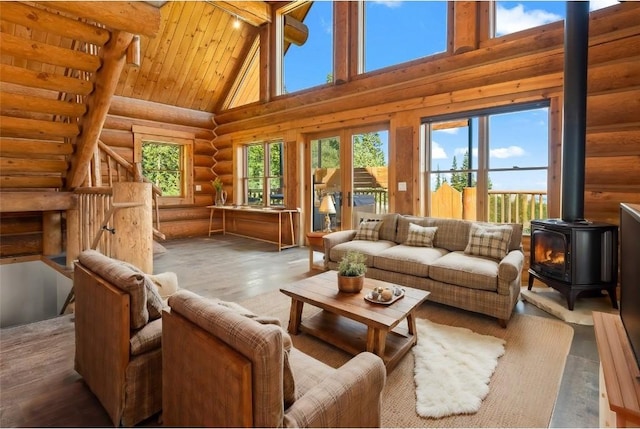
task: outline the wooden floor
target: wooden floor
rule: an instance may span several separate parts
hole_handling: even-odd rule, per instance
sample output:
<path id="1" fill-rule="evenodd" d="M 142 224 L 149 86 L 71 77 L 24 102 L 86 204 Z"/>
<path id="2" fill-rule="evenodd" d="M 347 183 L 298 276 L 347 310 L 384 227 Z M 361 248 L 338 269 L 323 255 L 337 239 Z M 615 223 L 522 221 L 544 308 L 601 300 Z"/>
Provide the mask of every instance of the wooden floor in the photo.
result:
<path id="1" fill-rule="evenodd" d="M 73 369 L 73 314 L 41 322 L 0 330 L 0 427 L 87 427 L 110 426 L 111 422 L 99 403 L 83 383 L 82 379 Z M 278 288 L 282 285 L 317 273 L 309 271 L 308 252 L 307 248 L 293 248 L 278 252 L 275 245 L 228 235 L 215 235 L 210 238 L 206 237 L 166 242 L 167 252 L 154 259 L 154 272 L 172 271 L 177 273 L 180 286 L 205 296 L 231 301 L 242 301 Z M 598 356 L 592 327 L 573 325 L 575 331 L 574 338 L 550 427 L 598 427 Z M 546 317 L 550 316 L 531 305 L 519 301 L 515 311 Z M 140 426 L 158 426 L 157 418 L 151 418 Z"/>

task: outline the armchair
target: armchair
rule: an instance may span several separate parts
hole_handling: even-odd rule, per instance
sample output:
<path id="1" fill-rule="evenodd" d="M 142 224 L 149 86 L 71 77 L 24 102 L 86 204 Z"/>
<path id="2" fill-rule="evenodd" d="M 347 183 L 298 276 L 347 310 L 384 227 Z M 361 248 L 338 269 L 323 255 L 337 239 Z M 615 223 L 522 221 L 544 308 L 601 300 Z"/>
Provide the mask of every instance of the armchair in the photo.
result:
<path id="1" fill-rule="evenodd" d="M 86 250 L 80 254 L 74 270 L 75 314 L 75 368 L 101 403 L 116 426 L 132 426 L 160 411 L 162 403 L 162 386 L 161 319 L 162 301 L 151 281 L 138 269 L 127 263 L 110 258 L 94 250 Z"/>
<path id="2" fill-rule="evenodd" d="M 386 371 L 382 360 L 374 354 L 363 352 L 336 370 L 294 348 L 288 333 L 268 319 L 262 323 L 252 317 L 182 289 L 168 299 L 170 308 L 163 311 L 163 422 L 167 426 L 267 427 L 380 427 L 381 395 L 386 379 Z"/>

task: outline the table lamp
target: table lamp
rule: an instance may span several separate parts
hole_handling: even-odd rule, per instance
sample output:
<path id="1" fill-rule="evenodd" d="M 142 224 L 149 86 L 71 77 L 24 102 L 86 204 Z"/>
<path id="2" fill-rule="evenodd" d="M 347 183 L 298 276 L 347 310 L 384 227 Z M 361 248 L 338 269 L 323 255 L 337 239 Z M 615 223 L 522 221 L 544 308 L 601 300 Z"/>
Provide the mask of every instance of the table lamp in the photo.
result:
<path id="1" fill-rule="evenodd" d="M 330 226 L 331 228 L 331 223 L 330 214 L 335 214 L 336 211 L 332 196 L 329 194 L 325 194 L 321 201 L 320 207 L 319 208 L 319 212 L 326 215 L 325 218 L 325 227 L 324 232 L 332 232 Z"/>

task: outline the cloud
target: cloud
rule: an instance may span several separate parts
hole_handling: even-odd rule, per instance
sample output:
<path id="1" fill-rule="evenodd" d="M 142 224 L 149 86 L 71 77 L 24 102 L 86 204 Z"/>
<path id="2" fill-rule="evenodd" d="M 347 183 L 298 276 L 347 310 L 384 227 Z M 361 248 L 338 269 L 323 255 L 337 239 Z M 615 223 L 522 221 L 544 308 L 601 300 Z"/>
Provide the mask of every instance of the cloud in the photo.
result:
<path id="1" fill-rule="evenodd" d="M 447 159 L 448 157 L 445 151 L 442 146 L 438 143 L 434 141 L 432 143 L 432 159 Z"/>
<path id="2" fill-rule="evenodd" d="M 600 9 L 608 7 L 614 5 L 619 4 L 619 1 L 615 0 L 591 0 L 589 3 L 589 10 L 591 11 Z"/>
<path id="3" fill-rule="evenodd" d="M 497 6 L 496 14 L 497 16 L 497 24 L 496 33 L 498 36 L 512 33 L 522 30 L 561 20 L 561 16 L 539 9 L 525 11 L 523 4 L 518 4 L 510 9 L 506 8 L 501 5 Z"/>
<path id="4" fill-rule="evenodd" d="M 389 8 L 396 8 L 401 6 L 402 2 L 401 0 L 374 0 L 370 2 L 373 3 L 388 7 Z"/>
<path id="5" fill-rule="evenodd" d="M 468 149 L 467 147 L 459 147 L 461 148 L 456 148 L 454 152 L 456 154 L 454 155 L 459 155 L 463 156 L 467 153 Z M 475 148 L 472 148 L 472 154 L 474 158 L 477 158 L 478 154 L 478 150 L 477 147 L 473 147 Z"/>
<path id="6" fill-rule="evenodd" d="M 506 159 L 507 158 L 524 156 L 526 153 L 524 149 L 518 146 L 510 146 L 505 148 L 499 148 L 490 150 L 490 157 L 502 159 Z"/>
<path id="7" fill-rule="evenodd" d="M 321 18 L 321 22 L 320 23 L 321 27 L 326 34 L 331 35 L 333 30 L 332 23 L 330 22 L 325 21 L 325 19 L 323 18 Z"/>
<path id="8" fill-rule="evenodd" d="M 454 135 L 458 133 L 459 128 L 447 128 L 438 130 L 436 131 L 440 132 Z"/>

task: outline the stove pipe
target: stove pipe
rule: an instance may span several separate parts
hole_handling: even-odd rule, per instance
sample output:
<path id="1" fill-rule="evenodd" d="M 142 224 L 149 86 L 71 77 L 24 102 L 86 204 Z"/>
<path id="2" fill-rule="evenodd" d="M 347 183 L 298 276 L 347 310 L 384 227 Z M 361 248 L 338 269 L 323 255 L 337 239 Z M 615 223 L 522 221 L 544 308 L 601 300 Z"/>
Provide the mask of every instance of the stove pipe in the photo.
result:
<path id="1" fill-rule="evenodd" d="M 587 81 L 589 15 L 589 1 L 567 1 L 564 37 L 564 119 L 562 167 L 562 220 L 569 222 L 584 221 L 584 190 L 585 168 L 586 124 Z"/>

